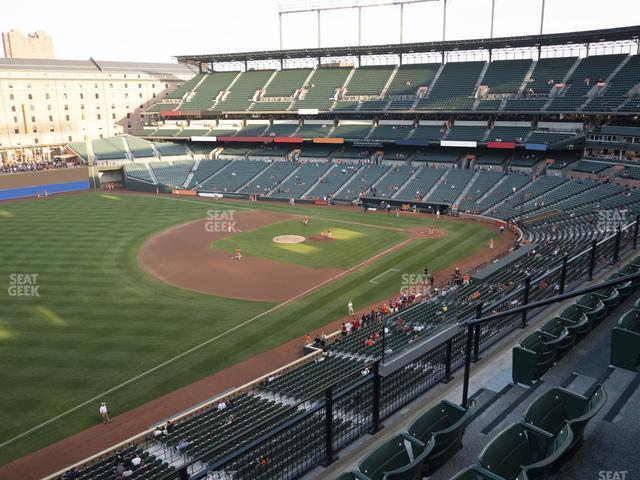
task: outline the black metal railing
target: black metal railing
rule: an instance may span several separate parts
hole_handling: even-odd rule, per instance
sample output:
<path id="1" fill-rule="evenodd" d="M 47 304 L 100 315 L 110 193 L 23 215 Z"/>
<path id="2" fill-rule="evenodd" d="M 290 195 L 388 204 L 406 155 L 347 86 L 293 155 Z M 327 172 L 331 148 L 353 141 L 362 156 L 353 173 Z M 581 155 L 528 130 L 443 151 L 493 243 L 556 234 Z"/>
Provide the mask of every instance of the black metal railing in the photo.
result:
<path id="1" fill-rule="evenodd" d="M 462 403 L 467 405 L 471 364 L 479 359 L 481 353 L 515 330 L 526 326 L 533 315 L 549 305 L 631 279 L 640 278 L 640 272 L 586 288 L 576 288 L 608 266 L 615 265 L 621 257 L 637 248 L 638 222 L 633 223 L 598 242 L 594 242 L 573 256 L 563 255 L 543 272 L 528 276 L 502 297 L 488 303 L 479 301 L 471 310 L 470 318 L 461 319 L 460 330 L 451 337 L 382 377 L 379 358 L 365 365 L 361 371 L 349 373 L 304 399 L 291 405 L 279 418 L 268 418 L 199 456 L 172 473 L 159 478 L 189 478 L 187 473 L 199 461 L 207 464 L 206 474 L 213 478 L 271 478 L 296 479 L 318 465 L 327 465 L 335 461 L 337 453 L 362 435 L 378 432 L 383 421 L 439 383 L 449 381 L 454 371 L 464 366 L 463 394 Z"/>

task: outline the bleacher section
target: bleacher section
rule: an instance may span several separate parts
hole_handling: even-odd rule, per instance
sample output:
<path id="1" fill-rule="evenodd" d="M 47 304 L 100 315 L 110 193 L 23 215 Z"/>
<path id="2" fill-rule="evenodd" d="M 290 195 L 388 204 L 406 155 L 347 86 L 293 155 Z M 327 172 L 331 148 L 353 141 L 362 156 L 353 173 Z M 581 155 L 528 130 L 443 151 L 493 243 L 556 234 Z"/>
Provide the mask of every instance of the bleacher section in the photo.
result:
<path id="1" fill-rule="evenodd" d="M 396 140 L 403 139 L 407 138 L 413 129 L 413 126 L 409 125 L 394 125 L 384 124 L 376 127 L 368 138 L 371 140 Z"/>
<path id="2" fill-rule="evenodd" d="M 355 165 L 343 164 L 345 165 L 334 165 L 333 168 L 323 175 L 318 182 L 306 195 L 309 198 L 317 198 L 324 199 L 335 194 L 339 190 L 359 171 L 360 167 Z"/>
<path id="3" fill-rule="evenodd" d="M 482 80 L 481 85 L 489 86 L 488 94 L 513 94 L 518 93 L 520 87 L 532 63 L 531 59 L 525 59 L 521 60 L 499 60 L 491 62 Z"/>
<path id="4" fill-rule="evenodd" d="M 243 72 L 233 85 L 229 87 L 229 93 L 220 101 L 216 103 L 215 109 L 224 112 L 237 112 L 246 111 L 250 106 L 257 91 L 263 88 L 274 72 L 273 70 L 251 70 Z"/>
<path id="5" fill-rule="evenodd" d="M 350 181 L 345 184 L 340 193 L 336 198 L 342 200 L 351 201 L 358 198 L 360 194 L 366 192 L 380 177 L 386 173 L 389 168 L 388 166 L 372 164 L 365 164 Z"/>
<path id="6" fill-rule="evenodd" d="M 191 111 L 217 110 L 223 112 L 269 112 L 296 111 L 301 108 L 341 111 L 383 112 L 414 109 L 421 110 L 453 110 L 500 111 L 504 98 L 506 111 L 540 112 L 549 102 L 547 110 L 555 112 L 577 111 L 586 103 L 583 111 L 633 111 L 634 100 L 627 101 L 629 92 L 637 84 L 640 61 L 637 55 L 632 55 L 629 60 L 610 82 L 602 87 L 596 87 L 598 81 L 604 81 L 627 56 L 623 54 L 590 56 L 585 58 L 567 57 L 544 58 L 534 61 L 529 59 L 464 62 L 421 64 L 361 66 L 357 68 L 333 67 L 290 69 L 237 72 L 217 72 L 197 75 L 146 111 L 157 113 L 166 110 Z M 486 69 L 481 82 L 477 101 L 475 89 L 485 64 Z M 432 84 L 440 68 L 443 68 L 436 83 Z M 338 102 L 332 99 L 341 87 Z M 535 64 L 525 85 L 531 64 Z M 564 83 L 565 76 L 575 67 L 570 76 Z"/>
<path id="7" fill-rule="evenodd" d="M 224 160 L 207 160 L 200 162 L 191 179 L 187 188 L 191 189 L 199 186 L 207 179 L 213 175 L 219 170 L 226 166 L 231 162 Z"/>
<path id="8" fill-rule="evenodd" d="M 198 74 L 193 77 L 174 90 L 168 93 L 165 98 L 168 99 L 174 99 L 182 100 L 185 95 L 193 90 L 193 89 L 203 78 L 206 74 Z"/>
<path id="9" fill-rule="evenodd" d="M 471 211 L 475 209 L 475 202 L 481 198 L 484 194 L 500 181 L 505 174 L 503 172 L 493 171 L 481 170 L 469 186 L 465 194 L 459 203 L 459 209 L 462 211 Z"/>
<path id="10" fill-rule="evenodd" d="M 616 110 L 625 100 L 633 87 L 640 83 L 640 55 L 633 55 L 628 61 L 615 75 L 605 87 L 603 91 L 598 92 L 598 95 L 594 96 L 582 110 L 586 112 L 601 111 L 607 112 Z"/>
<path id="11" fill-rule="evenodd" d="M 609 168 L 613 165 L 607 163 L 590 161 L 586 160 L 580 160 L 574 164 L 571 168 L 572 171 L 587 173 L 596 174 L 600 173 Z"/>
<path id="12" fill-rule="evenodd" d="M 410 180 L 406 183 L 402 189 L 398 191 L 394 197 L 415 200 L 422 200 L 447 169 L 433 169 L 425 167 L 420 167 L 412 176 Z"/>
<path id="13" fill-rule="evenodd" d="M 106 138 L 93 140 L 91 143 L 96 160 L 116 160 L 127 159 L 128 157 L 123 141 L 122 137 L 114 137 L 110 138 Z"/>
<path id="14" fill-rule="evenodd" d="M 315 71 L 308 86 L 308 90 L 303 99 L 295 101 L 290 110 L 307 109 L 329 110 L 333 103 L 332 97 L 337 89 L 342 87 L 351 71 L 351 68 L 320 68 Z"/>
<path id="15" fill-rule="evenodd" d="M 293 99 L 295 92 L 302 88 L 312 69 L 285 69 L 277 72 L 265 90 L 260 101 L 253 104 L 250 111 L 278 111 L 287 110 Z"/>
<path id="16" fill-rule="evenodd" d="M 425 198 L 425 201 L 444 203 L 452 205 L 462 192 L 470 180 L 473 176 L 475 172 L 471 170 L 451 169 L 446 176 L 438 182 L 438 185 L 432 193 Z"/>
<path id="17" fill-rule="evenodd" d="M 415 170 L 415 168 L 409 165 L 399 165 L 397 166 L 392 166 L 386 175 L 384 175 L 374 187 L 372 187 L 370 195 L 375 197 L 390 198 L 397 193 L 402 186 L 411 176 Z"/>
<path id="18" fill-rule="evenodd" d="M 182 187 L 194 164 L 192 161 L 171 162 L 154 162 L 149 164 L 151 168 L 152 168 L 157 179 L 160 183 L 174 187 Z"/>
<path id="19" fill-rule="evenodd" d="M 582 104 L 588 100 L 587 93 L 600 81 L 604 81 L 615 69 L 625 57 L 625 55 L 603 55 L 599 56 L 592 56 L 582 59 L 577 67 L 567 81 L 565 86 L 559 96 L 555 97 L 547 109 L 549 111 L 577 111 L 581 109 Z"/>
<path id="20" fill-rule="evenodd" d="M 211 192 L 234 192 L 238 190 L 269 165 L 269 163 L 257 161 L 241 160 L 236 160 L 230 165 L 203 182 L 200 187 L 202 191 Z"/>
<path id="21" fill-rule="evenodd" d="M 459 110 L 470 110 L 474 102 L 474 89 L 480 74 L 485 65 L 485 62 L 450 62 L 445 65 L 437 81 L 430 91 L 427 98 L 419 100 L 416 106 L 416 110 L 427 109 L 431 109 L 444 110 L 448 109 Z"/>
<path id="22" fill-rule="evenodd" d="M 301 165 L 299 169 L 288 179 L 278 186 L 272 196 L 276 198 L 301 198 L 317 181 L 321 177 L 332 167 L 332 164 L 326 162 L 324 163 L 308 162 Z"/>
<path id="23" fill-rule="evenodd" d="M 410 138 L 418 140 L 426 140 L 432 142 L 440 142 L 444 133 L 446 133 L 446 125 L 419 125 L 414 131 Z"/>
<path id="24" fill-rule="evenodd" d="M 292 124 L 275 124 L 271 125 L 263 135 L 268 136 L 287 137 L 292 136 L 299 126 L 296 122 Z"/>
<path id="25" fill-rule="evenodd" d="M 449 131 L 446 136 L 446 140 L 463 141 L 475 141 L 480 142 L 484 137 L 489 127 L 483 126 L 472 126 L 454 125 Z"/>
<path id="26" fill-rule="evenodd" d="M 143 158 L 154 157 L 154 151 L 150 142 L 134 136 L 126 135 L 125 137 L 128 144 L 131 152 L 135 158 Z"/>
<path id="27" fill-rule="evenodd" d="M 566 140 L 577 135 L 577 132 L 560 131 L 544 130 L 543 129 L 534 131 L 528 138 L 527 141 L 529 143 L 544 144 L 550 144 L 561 141 Z"/>
<path id="28" fill-rule="evenodd" d="M 307 139 L 319 137 L 326 137 L 334 126 L 329 120 L 326 124 L 306 124 L 302 125 L 296 133 L 296 136 Z"/>
<path id="29" fill-rule="evenodd" d="M 487 141 L 493 141 L 514 142 L 523 143 L 527 137 L 531 129 L 530 127 L 495 126 L 490 132 L 487 137 Z"/>
<path id="30" fill-rule="evenodd" d="M 488 193 L 482 200 L 476 202 L 477 208 L 481 211 L 486 210 L 501 202 L 522 188 L 530 182 L 532 178 L 531 176 L 527 174 L 513 173 L 506 176 L 505 180 L 498 184 L 496 184 L 496 188 Z"/>
<path id="31" fill-rule="evenodd" d="M 554 85 L 562 83 L 563 79 L 578 59 L 575 57 L 561 57 L 557 58 L 543 58 L 538 60 L 535 66 L 530 79 L 525 89 L 526 93 L 548 97 L 549 94 Z"/>
<path id="32" fill-rule="evenodd" d="M 277 72 L 265 91 L 263 98 L 276 97 L 292 97 L 297 90 L 303 87 L 305 81 L 311 72 L 311 69 L 285 69 Z"/>
<path id="33" fill-rule="evenodd" d="M 251 181 L 246 186 L 240 190 L 240 193 L 255 194 L 260 194 L 265 195 L 275 188 L 297 168 L 298 168 L 299 164 L 295 162 L 281 161 L 271 162 L 271 164 Z"/>
<path id="34" fill-rule="evenodd" d="M 371 124 L 339 124 L 329 136 L 332 137 L 344 138 L 349 140 L 354 139 L 363 139 L 367 137 L 370 132 L 372 127 Z"/>
<path id="35" fill-rule="evenodd" d="M 179 105 L 178 110 L 193 111 L 203 111 L 211 108 L 222 91 L 226 89 L 229 85 L 241 72 L 218 72 L 206 75 L 198 87 L 193 90 L 193 93 L 186 97 L 184 101 Z"/>

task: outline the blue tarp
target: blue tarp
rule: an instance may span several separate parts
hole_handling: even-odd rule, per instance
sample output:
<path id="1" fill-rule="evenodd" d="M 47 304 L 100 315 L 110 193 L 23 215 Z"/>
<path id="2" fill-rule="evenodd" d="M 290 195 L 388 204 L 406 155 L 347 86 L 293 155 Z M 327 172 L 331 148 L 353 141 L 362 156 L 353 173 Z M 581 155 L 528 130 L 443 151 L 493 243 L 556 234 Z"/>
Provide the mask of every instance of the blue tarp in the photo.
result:
<path id="1" fill-rule="evenodd" d="M 525 143 L 525 149 L 530 150 L 546 151 L 547 150 L 547 146 L 548 145 L 544 144 Z"/>
<path id="2" fill-rule="evenodd" d="M 83 190 L 89 189 L 89 180 L 82 180 L 84 181 L 79 181 L 56 184 L 51 184 L 32 186 L 10 189 L 0 190 L 0 200 L 12 199 L 37 196 L 39 194 L 44 195 L 46 191 L 47 195 L 51 194 Z"/>

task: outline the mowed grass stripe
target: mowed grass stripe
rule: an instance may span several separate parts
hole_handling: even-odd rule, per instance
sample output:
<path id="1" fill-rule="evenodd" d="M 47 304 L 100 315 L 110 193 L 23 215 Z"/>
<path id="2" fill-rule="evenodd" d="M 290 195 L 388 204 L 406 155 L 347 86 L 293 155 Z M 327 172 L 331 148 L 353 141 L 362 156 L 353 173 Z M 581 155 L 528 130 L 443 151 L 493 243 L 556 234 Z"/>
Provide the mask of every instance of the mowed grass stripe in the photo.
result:
<path id="1" fill-rule="evenodd" d="M 209 203 L 162 197 L 121 195 L 121 203 L 105 199 L 94 193 L 5 204 L 3 208 L 13 215 L 0 217 L 0 230 L 11 233 L 0 238 L 0 363 L 11 369 L 11 376 L 2 378 L 11 394 L 0 397 L 0 443 L 148 369 L 271 308 L 274 304 L 223 299 L 178 289 L 149 278 L 137 265 L 136 258 L 140 245 L 154 233 L 174 225 L 206 216 Z M 471 254 L 470 248 L 461 249 L 465 235 L 487 235 L 486 228 L 446 223 L 449 236 L 436 240 L 417 240 L 374 263 L 240 329 L 104 398 L 117 414 L 301 335 L 345 315 L 347 296 L 353 294 L 356 306 L 381 300 L 399 292 L 398 278 L 390 277 L 374 287 L 367 280 L 391 267 L 418 272 L 426 262 L 432 268 L 443 259 L 433 257 L 440 243 L 453 259 Z M 96 423 L 95 405 L 90 405 L 0 450 L 1 464 Z M 296 207 L 295 212 L 320 212 L 324 215 L 376 224 L 414 226 L 421 223 L 414 218 L 397 218 L 339 210 Z M 5 295 L 10 273 L 39 273 L 41 297 L 16 299 Z M 49 309 L 65 322 L 61 325 L 52 324 L 34 313 L 34 306 Z M 287 211 L 286 207 L 268 205 L 268 209 Z M 21 253 L 18 259 L 6 251 Z M 30 402 L 15 402 L 20 398 L 28 398 Z M 26 375 L 18 375 L 22 367 Z"/>

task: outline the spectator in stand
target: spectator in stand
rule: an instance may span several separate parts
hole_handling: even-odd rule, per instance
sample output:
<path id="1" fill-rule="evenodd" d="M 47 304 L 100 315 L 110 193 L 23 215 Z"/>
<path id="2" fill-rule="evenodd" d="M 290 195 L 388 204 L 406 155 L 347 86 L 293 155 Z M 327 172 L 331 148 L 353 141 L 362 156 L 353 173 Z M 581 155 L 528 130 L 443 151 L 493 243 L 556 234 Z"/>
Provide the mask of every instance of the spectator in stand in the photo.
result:
<path id="1" fill-rule="evenodd" d="M 80 473 L 76 468 L 72 468 L 63 475 L 62 480 L 75 480 L 81 477 Z"/>
<path id="2" fill-rule="evenodd" d="M 176 449 L 179 453 L 180 452 L 188 447 L 190 443 L 185 439 L 183 439 L 177 444 Z"/>

